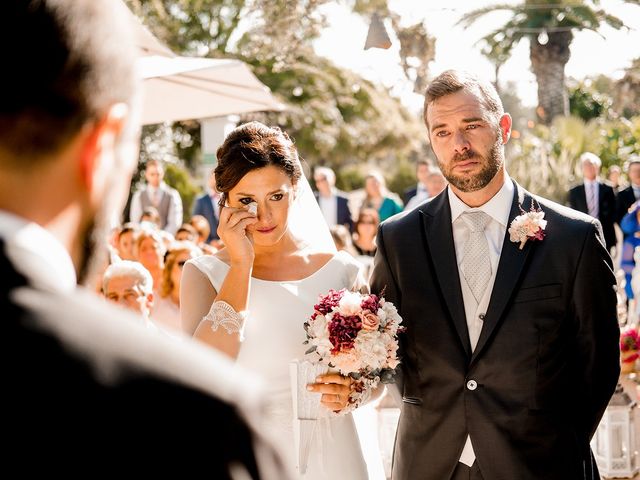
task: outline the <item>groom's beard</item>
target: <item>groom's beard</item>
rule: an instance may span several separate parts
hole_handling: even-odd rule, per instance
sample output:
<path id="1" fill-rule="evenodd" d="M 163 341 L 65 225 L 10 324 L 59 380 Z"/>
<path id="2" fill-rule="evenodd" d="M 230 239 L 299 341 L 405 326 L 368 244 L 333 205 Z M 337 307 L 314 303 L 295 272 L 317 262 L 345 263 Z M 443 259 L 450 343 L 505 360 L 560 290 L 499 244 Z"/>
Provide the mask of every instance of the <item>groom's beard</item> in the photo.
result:
<path id="1" fill-rule="evenodd" d="M 481 189 L 487 186 L 494 177 L 502 165 L 504 160 L 502 150 L 502 145 L 501 138 L 498 134 L 496 141 L 485 156 L 479 154 L 473 150 L 469 150 L 462 154 L 456 154 L 452 157 L 449 168 L 440 161 L 438 161 L 441 170 L 448 182 L 462 192 L 473 192 Z M 456 175 L 452 171 L 456 163 L 476 158 L 482 167 L 481 171 L 475 175 L 471 176 Z"/>

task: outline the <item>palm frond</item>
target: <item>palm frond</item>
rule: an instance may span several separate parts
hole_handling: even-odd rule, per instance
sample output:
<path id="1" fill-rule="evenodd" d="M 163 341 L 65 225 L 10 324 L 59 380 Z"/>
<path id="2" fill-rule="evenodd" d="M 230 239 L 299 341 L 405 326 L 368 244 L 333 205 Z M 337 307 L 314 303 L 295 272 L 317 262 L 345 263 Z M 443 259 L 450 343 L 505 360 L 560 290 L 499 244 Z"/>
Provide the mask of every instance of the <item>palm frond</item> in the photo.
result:
<path id="1" fill-rule="evenodd" d="M 457 21 L 455 25 L 462 25 L 466 29 L 477 20 L 481 17 L 489 13 L 499 10 L 508 10 L 512 11 L 516 14 L 524 10 L 519 5 L 501 4 L 497 4 L 495 5 L 489 6 L 471 11 L 465 14 Z"/>

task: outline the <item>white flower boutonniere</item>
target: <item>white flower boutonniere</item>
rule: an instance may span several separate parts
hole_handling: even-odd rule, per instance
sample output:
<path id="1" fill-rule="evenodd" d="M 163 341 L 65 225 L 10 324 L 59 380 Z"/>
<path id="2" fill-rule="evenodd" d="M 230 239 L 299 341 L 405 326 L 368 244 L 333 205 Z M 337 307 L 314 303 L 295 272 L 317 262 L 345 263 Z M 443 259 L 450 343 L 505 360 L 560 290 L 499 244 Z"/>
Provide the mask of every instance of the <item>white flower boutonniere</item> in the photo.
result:
<path id="1" fill-rule="evenodd" d="M 522 250 L 527 240 L 536 240 L 540 241 L 544 239 L 547 222 L 544 218 L 545 213 L 541 209 L 539 203 L 537 207 L 534 206 L 533 198 L 530 211 L 526 212 L 519 206 L 521 214 L 514 218 L 508 230 L 511 242 L 519 243 L 519 249 Z"/>

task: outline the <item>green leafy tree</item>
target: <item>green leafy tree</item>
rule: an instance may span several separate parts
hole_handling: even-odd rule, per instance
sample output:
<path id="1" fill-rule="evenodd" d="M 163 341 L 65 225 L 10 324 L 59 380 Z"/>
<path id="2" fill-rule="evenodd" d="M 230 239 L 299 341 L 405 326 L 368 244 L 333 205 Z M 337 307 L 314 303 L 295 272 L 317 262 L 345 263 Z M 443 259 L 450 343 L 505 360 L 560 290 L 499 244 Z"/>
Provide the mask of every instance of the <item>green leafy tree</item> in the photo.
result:
<path id="1" fill-rule="evenodd" d="M 459 23 L 467 27 L 486 15 L 497 10 L 508 10 L 514 14 L 503 26 L 483 37 L 486 53 L 500 59 L 510 56 L 513 49 L 522 39 L 529 39 L 531 65 L 538 84 L 538 105 L 537 114 L 544 124 L 549 125 L 556 116 L 569 114 L 569 105 L 565 77 L 565 66 L 570 57 L 570 46 L 573 40 L 573 31 L 588 30 L 597 32 L 604 23 L 616 29 L 626 28 L 623 21 L 600 8 L 598 0 L 526 0 L 520 5 L 503 4 L 492 5 L 469 12 L 462 17 Z M 624 0 L 628 3 L 639 5 L 640 0 Z"/>
<path id="2" fill-rule="evenodd" d="M 407 158 L 425 145 L 420 120 L 410 113 L 385 89 L 375 85 L 350 71 L 336 66 L 329 60 L 316 55 L 311 44 L 326 23 L 319 8 L 327 0 L 249 0 L 245 1 L 215 0 L 186 1 L 174 0 L 127 0 L 134 12 L 139 13 L 153 32 L 179 54 L 235 57 L 249 63 L 257 77 L 288 107 L 286 111 L 244 115 L 242 120 L 256 119 L 280 126 L 294 138 L 303 156 L 311 165 L 326 164 L 337 169 L 344 165 L 365 161 L 378 161 L 390 168 L 398 158 Z M 198 122 L 181 122 L 173 126 L 177 154 L 191 166 L 200 157 Z"/>

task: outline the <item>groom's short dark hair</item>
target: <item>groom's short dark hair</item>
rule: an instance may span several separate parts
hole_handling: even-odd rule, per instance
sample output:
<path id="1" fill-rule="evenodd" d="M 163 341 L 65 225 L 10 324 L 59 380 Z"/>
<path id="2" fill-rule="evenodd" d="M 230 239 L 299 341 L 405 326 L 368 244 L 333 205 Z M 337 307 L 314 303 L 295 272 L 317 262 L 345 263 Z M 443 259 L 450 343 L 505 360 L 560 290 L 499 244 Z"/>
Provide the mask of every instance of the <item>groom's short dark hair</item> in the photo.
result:
<path id="1" fill-rule="evenodd" d="M 504 109 L 500 98 L 494 86 L 489 82 L 484 81 L 472 74 L 467 72 L 455 70 L 447 70 L 438 75 L 429 85 L 426 90 L 425 95 L 423 118 L 426 125 L 427 119 L 428 106 L 434 101 L 444 96 L 464 90 L 479 92 L 486 108 L 499 118 L 504 114 Z"/>
<path id="2" fill-rule="evenodd" d="M 4 44 L 3 59 L 6 70 L 0 78 L 0 150 L 8 153 L 8 161 L 13 161 L 18 168 L 31 168 L 34 162 L 56 152 L 64 146 L 87 124 L 98 119 L 114 104 L 122 102 L 131 103 L 137 84 L 134 68 L 134 52 L 131 47 L 135 44 L 131 35 L 131 19 L 126 17 L 127 8 L 109 0 L 21 0 L 4 3 L 2 7 L 2 27 L 0 31 L 0 43 Z"/>

